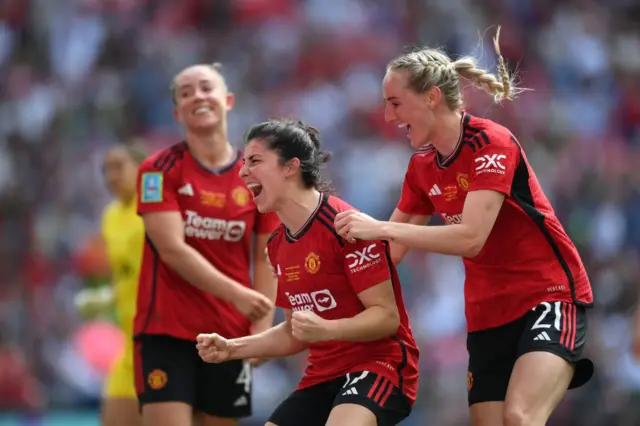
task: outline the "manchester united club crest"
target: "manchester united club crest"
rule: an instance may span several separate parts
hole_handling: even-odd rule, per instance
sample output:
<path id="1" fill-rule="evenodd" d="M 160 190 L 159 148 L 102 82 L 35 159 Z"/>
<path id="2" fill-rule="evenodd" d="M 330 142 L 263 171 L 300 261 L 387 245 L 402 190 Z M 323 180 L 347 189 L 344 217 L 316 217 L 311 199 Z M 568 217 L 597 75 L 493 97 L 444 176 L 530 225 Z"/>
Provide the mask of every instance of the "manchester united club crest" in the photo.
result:
<path id="1" fill-rule="evenodd" d="M 473 384 L 473 377 L 472 372 L 468 371 L 467 384 L 468 391 L 469 393 L 472 388 Z"/>
<path id="2" fill-rule="evenodd" d="M 235 203 L 240 207 L 242 207 L 248 204 L 250 200 L 250 196 L 249 191 L 245 188 L 240 186 L 235 188 L 232 192 L 232 197 Z"/>
<path id="3" fill-rule="evenodd" d="M 468 176 L 467 174 L 459 173 L 457 175 L 457 180 L 458 184 L 463 190 L 467 191 L 469 187 L 469 183 Z"/>
<path id="4" fill-rule="evenodd" d="M 148 383 L 150 388 L 156 390 L 162 389 L 166 385 L 167 381 L 167 374 L 163 371 L 158 369 L 154 369 L 149 373 L 148 378 Z"/>
<path id="5" fill-rule="evenodd" d="M 310 252 L 307 256 L 305 260 L 305 269 L 306 269 L 308 273 L 313 274 L 317 273 L 320 267 L 321 263 L 319 256 L 315 253 L 314 252 Z"/>

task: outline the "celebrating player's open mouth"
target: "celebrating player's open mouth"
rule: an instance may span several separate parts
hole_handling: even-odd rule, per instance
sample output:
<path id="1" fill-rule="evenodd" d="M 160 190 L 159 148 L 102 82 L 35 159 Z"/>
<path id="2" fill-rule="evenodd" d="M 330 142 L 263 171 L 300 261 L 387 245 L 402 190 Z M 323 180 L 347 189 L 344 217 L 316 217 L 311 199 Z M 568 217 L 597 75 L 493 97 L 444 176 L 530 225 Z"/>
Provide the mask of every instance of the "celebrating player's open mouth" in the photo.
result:
<path id="1" fill-rule="evenodd" d="M 257 183 L 248 183 L 247 186 L 251 192 L 253 196 L 253 197 L 255 201 L 261 194 L 263 190 L 263 186 Z"/>

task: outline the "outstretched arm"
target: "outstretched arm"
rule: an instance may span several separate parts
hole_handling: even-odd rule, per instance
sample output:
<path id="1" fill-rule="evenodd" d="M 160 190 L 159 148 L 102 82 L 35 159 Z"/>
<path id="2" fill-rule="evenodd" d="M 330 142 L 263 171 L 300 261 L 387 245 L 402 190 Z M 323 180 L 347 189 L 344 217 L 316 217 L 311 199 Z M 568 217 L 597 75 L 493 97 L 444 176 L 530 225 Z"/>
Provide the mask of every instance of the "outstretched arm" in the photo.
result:
<path id="1" fill-rule="evenodd" d="M 284 357 L 296 354 L 306 349 L 307 344 L 294 338 L 292 334 L 291 326 L 292 310 L 285 310 L 285 321 L 267 330 L 257 334 L 229 340 L 231 359 L 266 358 Z"/>
<path id="2" fill-rule="evenodd" d="M 432 215 L 410 214 L 406 213 L 397 208 L 396 208 L 390 217 L 389 222 L 396 223 L 400 223 L 416 225 L 424 225 L 428 223 Z M 389 241 L 391 259 L 395 265 L 399 265 L 409 250 L 408 246 L 400 244 L 394 241 Z"/>
<path id="3" fill-rule="evenodd" d="M 380 222 L 364 214 L 353 211 L 339 213 L 336 218 L 336 227 L 340 235 L 349 240 L 354 239 L 362 239 L 367 240 L 382 239 L 411 248 L 437 253 L 467 257 L 474 257 L 480 253 L 494 225 L 505 198 L 503 193 L 492 190 L 478 190 L 469 192 L 466 198 L 463 210 L 461 223 L 444 226 L 422 226 L 404 223 L 390 222 Z"/>

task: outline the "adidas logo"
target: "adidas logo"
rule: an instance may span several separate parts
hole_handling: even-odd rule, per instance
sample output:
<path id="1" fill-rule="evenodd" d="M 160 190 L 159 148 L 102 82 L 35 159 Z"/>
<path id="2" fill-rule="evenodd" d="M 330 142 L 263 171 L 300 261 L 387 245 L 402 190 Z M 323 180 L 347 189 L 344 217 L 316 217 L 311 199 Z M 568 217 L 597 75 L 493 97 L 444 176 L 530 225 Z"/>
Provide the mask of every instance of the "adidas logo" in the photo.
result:
<path id="1" fill-rule="evenodd" d="M 185 185 L 178 189 L 178 194 L 180 194 L 190 196 L 194 196 L 194 192 L 191 184 L 189 183 L 185 184 Z"/>
<path id="2" fill-rule="evenodd" d="M 346 391 L 341 394 L 343 395 L 357 395 L 358 393 L 356 388 L 354 387 L 347 389 Z"/>
<path id="3" fill-rule="evenodd" d="M 442 195 L 442 193 L 440 189 L 437 184 L 434 184 L 430 191 L 429 190 L 429 195 L 432 196 Z"/>
<path id="4" fill-rule="evenodd" d="M 544 331 L 540 333 L 532 340 L 537 341 L 549 341 L 551 340 L 549 335 L 548 335 L 546 331 Z"/>
<path id="5" fill-rule="evenodd" d="M 234 407 L 245 406 L 248 404 L 248 398 L 244 395 L 243 395 L 236 399 L 236 400 L 233 405 Z"/>

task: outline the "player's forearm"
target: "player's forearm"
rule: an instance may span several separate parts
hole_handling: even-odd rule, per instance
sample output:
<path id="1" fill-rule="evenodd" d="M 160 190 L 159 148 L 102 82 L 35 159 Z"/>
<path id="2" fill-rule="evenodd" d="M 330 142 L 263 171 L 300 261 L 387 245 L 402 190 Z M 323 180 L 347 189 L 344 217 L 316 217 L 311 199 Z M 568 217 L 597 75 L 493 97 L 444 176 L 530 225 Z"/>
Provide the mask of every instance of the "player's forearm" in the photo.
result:
<path id="1" fill-rule="evenodd" d="M 391 242 L 412 248 L 440 254 L 455 255 L 466 257 L 475 257 L 481 250 L 485 241 L 481 241 L 476 233 L 469 226 L 462 224 L 458 224 L 442 226 L 425 226 L 390 222 L 386 222 L 382 225 L 381 234 L 381 238 L 388 240 Z"/>
<path id="2" fill-rule="evenodd" d="M 221 272 L 212 265 L 195 249 L 185 243 L 175 248 L 159 253 L 165 263 L 186 280 L 193 285 L 221 299 L 232 302 L 237 294 L 241 289 L 241 285 Z"/>
<path id="3" fill-rule="evenodd" d="M 395 334 L 400 324 L 399 314 L 397 309 L 392 309 L 380 306 L 372 306 L 353 317 L 334 320 L 329 321 L 330 330 L 328 340 L 336 340 L 362 342 L 375 341 Z"/>
<path id="4" fill-rule="evenodd" d="M 266 259 L 256 259 L 254 262 L 254 278 L 253 282 L 255 290 L 261 293 L 267 297 L 273 302 L 275 302 L 277 289 L 277 280 L 273 275 Z M 270 313 L 254 323 L 252 327 L 252 333 L 256 334 L 272 328 L 275 311 L 273 308 Z"/>
<path id="5" fill-rule="evenodd" d="M 291 335 L 290 324 L 286 321 L 261 333 L 230 340 L 233 347 L 231 354 L 231 359 L 268 358 L 284 357 L 296 354 L 306 349 L 306 344 L 296 339 Z"/>

